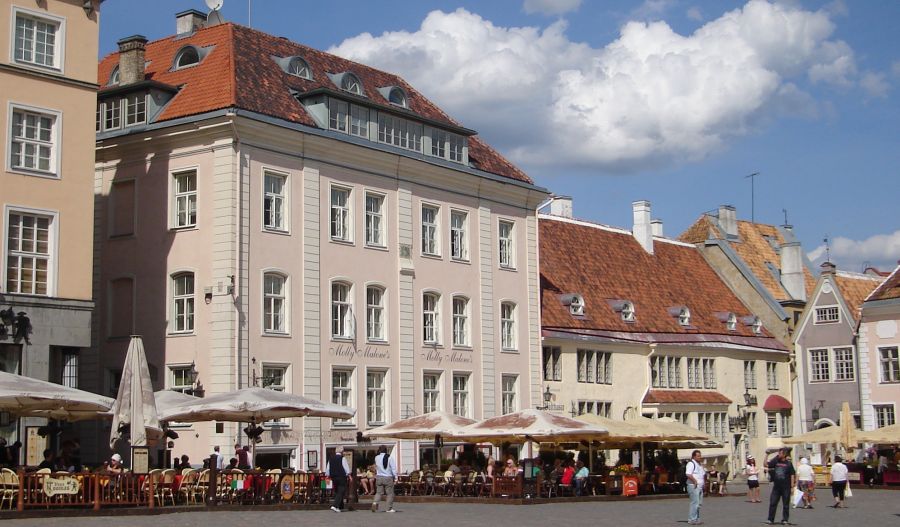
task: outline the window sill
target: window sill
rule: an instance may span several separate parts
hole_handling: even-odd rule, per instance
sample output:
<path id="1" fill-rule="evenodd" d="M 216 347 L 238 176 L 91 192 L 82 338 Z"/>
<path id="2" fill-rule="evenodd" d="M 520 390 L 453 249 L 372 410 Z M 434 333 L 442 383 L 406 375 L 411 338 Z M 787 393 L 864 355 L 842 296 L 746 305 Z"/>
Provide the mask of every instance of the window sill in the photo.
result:
<path id="1" fill-rule="evenodd" d="M 166 336 L 171 338 L 190 337 L 196 336 L 196 333 L 193 331 L 189 331 L 177 332 L 171 331 L 167 332 Z"/>
<path id="2" fill-rule="evenodd" d="M 291 236 L 291 232 L 288 230 L 279 229 L 267 227 L 264 226 L 261 232 L 277 235 L 284 236 Z"/>
<path id="3" fill-rule="evenodd" d="M 471 263 L 470 259 L 466 258 L 461 258 L 451 257 L 451 261 L 454 262 L 462 264 L 470 265 Z"/>
<path id="4" fill-rule="evenodd" d="M 265 331 L 260 334 L 261 337 L 290 338 L 292 335 L 288 332 L 279 332 L 269 331 Z"/>
<path id="5" fill-rule="evenodd" d="M 7 172 L 23 175 L 55 180 L 61 180 L 61 176 L 57 173 L 39 170 L 37 169 L 31 169 L 19 167 L 13 167 L 11 166 L 7 168 Z"/>
<path id="6" fill-rule="evenodd" d="M 432 349 L 442 349 L 445 347 L 441 344 L 436 342 L 423 342 L 422 345 L 423 348 Z"/>
<path id="7" fill-rule="evenodd" d="M 442 255 L 438 254 L 424 253 L 424 252 L 419 255 L 423 258 L 434 260 L 443 260 L 443 259 Z"/>
<path id="8" fill-rule="evenodd" d="M 124 240 L 135 239 L 136 237 L 134 233 L 129 233 L 125 234 L 111 234 L 108 236 L 108 240 Z"/>
<path id="9" fill-rule="evenodd" d="M 180 226 L 173 226 L 169 228 L 169 232 L 179 232 L 194 231 L 199 230 L 198 226 L 196 225 Z"/>
<path id="10" fill-rule="evenodd" d="M 389 341 L 385 340 L 377 339 L 366 339 L 366 344 L 385 346 L 383 345 L 389 345 Z"/>
<path id="11" fill-rule="evenodd" d="M 264 430 L 270 431 L 275 430 L 284 430 L 288 431 L 292 429 L 291 425 L 287 423 L 282 423 L 266 422 L 261 424 Z"/>
<path id="12" fill-rule="evenodd" d="M 338 239 L 339 238 L 330 237 L 330 242 L 338 245 L 351 246 L 355 246 L 355 244 L 352 240 Z"/>
<path id="13" fill-rule="evenodd" d="M 466 351 L 472 351 L 473 349 L 474 348 L 470 345 L 454 344 L 451 347 L 451 349 Z"/>
<path id="14" fill-rule="evenodd" d="M 519 350 L 516 348 L 501 348 L 501 353 L 515 354 L 519 354 Z"/>
<path id="15" fill-rule="evenodd" d="M 346 430 L 351 429 L 351 430 L 356 428 L 356 424 L 354 423 L 332 423 L 331 428 L 331 430 Z"/>
<path id="16" fill-rule="evenodd" d="M 352 336 L 336 336 L 332 335 L 331 337 L 331 341 L 334 342 L 354 342 L 355 340 L 356 339 Z"/>
<path id="17" fill-rule="evenodd" d="M 900 384 L 900 381 L 879 381 L 878 385 L 879 384 L 886 384 L 891 385 L 896 384 Z"/>
<path id="18" fill-rule="evenodd" d="M 517 268 L 514 266 L 509 266 L 499 265 L 499 270 L 503 271 L 512 272 L 516 272 Z"/>
<path id="19" fill-rule="evenodd" d="M 385 245 L 379 245 L 366 243 L 364 247 L 367 249 L 375 250 L 385 252 L 389 252 L 388 247 Z"/>

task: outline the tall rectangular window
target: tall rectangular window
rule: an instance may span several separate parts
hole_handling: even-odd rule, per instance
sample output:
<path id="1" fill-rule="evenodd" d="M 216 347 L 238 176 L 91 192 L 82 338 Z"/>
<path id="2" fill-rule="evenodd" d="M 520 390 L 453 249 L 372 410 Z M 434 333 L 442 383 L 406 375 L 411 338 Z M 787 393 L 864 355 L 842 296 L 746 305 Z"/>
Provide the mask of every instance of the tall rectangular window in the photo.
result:
<path id="1" fill-rule="evenodd" d="M 191 368 L 190 366 L 169 366 L 169 385 L 168 389 L 189 395 L 193 395 L 193 378 Z"/>
<path id="2" fill-rule="evenodd" d="M 62 353 L 62 376 L 61 374 L 62 385 L 71 388 L 78 389 L 78 380 L 79 356 L 77 352 L 71 351 Z"/>
<path id="3" fill-rule="evenodd" d="M 421 138 L 423 133 L 423 126 L 418 123 L 384 113 L 380 113 L 378 117 L 378 141 L 384 143 L 410 150 L 422 152 Z"/>
<path id="4" fill-rule="evenodd" d="M 771 437 L 778 436 L 778 428 L 779 414 L 774 412 L 767 412 L 767 435 Z"/>
<path id="5" fill-rule="evenodd" d="M 118 98 L 106 100 L 103 104 L 104 110 L 104 117 L 103 130 L 113 130 L 121 128 L 122 125 L 121 118 L 123 99 Z"/>
<path id="6" fill-rule="evenodd" d="M 881 371 L 881 383 L 893 383 L 900 382 L 900 355 L 898 355 L 898 347 L 894 346 L 892 347 L 880 347 L 879 351 Z"/>
<path id="7" fill-rule="evenodd" d="M 286 311 L 285 307 L 287 296 L 285 277 L 277 273 L 264 273 L 264 332 L 269 333 L 286 333 Z"/>
<path id="8" fill-rule="evenodd" d="M 756 361 L 744 361 L 744 384 L 745 390 L 754 389 L 754 391 L 757 387 L 756 372 Z"/>
<path id="9" fill-rule="evenodd" d="M 499 223 L 499 263 L 501 267 L 508 268 L 513 268 L 515 265 L 514 250 L 514 223 L 501 220 Z"/>
<path id="10" fill-rule="evenodd" d="M 577 378 L 577 382 L 587 382 L 588 360 L 588 354 L 592 355 L 593 351 L 582 349 L 578 349 L 576 352 Z"/>
<path id="11" fill-rule="evenodd" d="M 440 250 L 439 239 L 439 207 L 428 205 L 423 205 L 421 211 L 421 225 L 422 253 L 428 255 L 439 255 Z"/>
<path id="12" fill-rule="evenodd" d="M 174 214 L 174 227 L 179 228 L 196 226 L 197 222 L 197 176 L 195 171 L 189 171 L 174 174 L 174 204 L 173 208 Z"/>
<path id="13" fill-rule="evenodd" d="M 827 349 L 810 349 L 809 353 L 811 376 L 811 382 L 829 382 L 830 380 L 829 354 Z"/>
<path id="14" fill-rule="evenodd" d="M 370 246 L 385 247 L 384 222 L 384 213 L 383 209 L 384 203 L 384 196 L 367 192 L 366 197 L 366 244 Z"/>
<path id="15" fill-rule="evenodd" d="M 788 412 L 784 412 L 780 414 L 781 428 L 781 437 L 790 437 L 792 434 L 792 427 L 791 414 Z"/>
<path id="16" fill-rule="evenodd" d="M 453 374 L 453 413 L 458 416 L 469 417 L 469 374 Z"/>
<path id="17" fill-rule="evenodd" d="M 779 389 L 778 372 L 778 368 L 777 363 L 773 362 L 766 362 L 766 370 L 767 388 L 770 390 L 775 390 Z"/>
<path id="18" fill-rule="evenodd" d="M 61 22 L 24 14 L 16 11 L 15 20 L 15 42 L 14 56 L 16 61 L 44 67 L 60 69 L 60 48 L 57 39 L 61 26 Z"/>
<path id="19" fill-rule="evenodd" d="M 366 307 L 367 311 L 366 317 L 367 325 L 367 341 L 381 342 L 385 341 L 384 289 L 376 286 L 368 286 L 366 292 L 367 303 Z"/>
<path id="20" fill-rule="evenodd" d="M 459 296 L 453 298 L 453 346 L 469 346 L 469 330 L 468 299 Z"/>
<path id="21" fill-rule="evenodd" d="M 431 136 L 431 155 L 435 157 L 444 158 L 446 157 L 446 150 L 447 132 L 437 129 L 432 129 Z"/>
<path id="22" fill-rule="evenodd" d="M 261 370 L 262 374 L 261 383 L 264 388 L 280 392 L 285 392 L 287 388 L 287 367 L 267 364 L 263 364 Z M 289 418 L 275 418 L 265 422 L 265 426 L 289 426 Z"/>
<path id="23" fill-rule="evenodd" d="M 348 407 L 354 408 L 352 396 L 352 369 L 334 369 L 332 372 L 332 403 Z M 335 418 L 332 423 L 337 426 L 352 424 L 352 418 L 344 419 Z"/>
<path id="24" fill-rule="evenodd" d="M 58 140 L 57 125 L 57 115 L 12 107 L 12 127 L 10 135 L 10 168 L 36 171 L 51 174 L 56 173 L 56 153 Z"/>
<path id="25" fill-rule="evenodd" d="M 350 190 L 345 188 L 332 187 L 331 192 L 331 212 L 330 235 L 333 240 L 346 241 L 351 241 L 351 227 Z"/>
<path id="26" fill-rule="evenodd" d="M 828 307 L 817 307 L 815 310 L 815 324 L 836 323 L 840 321 L 839 306 L 830 306 Z"/>
<path id="27" fill-rule="evenodd" d="M 352 329 L 351 288 L 350 284 L 342 282 L 334 282 L 332 285 L 332 338 L 351 338 L 353 335 Z"/>
<path id="28" fill-rule="evenodd" d="M 595 379 L 596 383 L 611 385 L 612 383 L 612 353 L 606 352 L 598 352 L 596 354 L 596 374 Z"/>
<path id="29" fill-rule="evenodd" d="M 329 101 L 329 127 L 334 130 L 340 131 L 346 133 L 348 132 L 348 125 L 347 121 L 349 110 L 349 106 L 347 102 L 331 99 Z"/>
<path id="30" fill-rule="evenodd" d="M 651 365 L 652 387 L 657 388 L 682 388 L 681 369 L 681 359 L 677 357 L 655 356 L 651 358 Z"/>
<path id="31" fill-rule="evenodd" d="M 874 405 L 874 409 L 876 417 L 876 423 L 878 428 L 880 428 L 896 424 L 894 404 L 888 404 L 886 405 Z"/>
<path id="32" fill-rule="evenodd" d="M 703 389 L 717 389 L 717 378 L 715 364 L 715 359 L 702 359 L 703 376 Z"/>
<path id="33" fill-rule="evenodd" d="M 125 124 L 127 126 L 132 126 L 146 123 L 146 95 L 145 93 L 131 95 L 125 98 L 126 113 Z"/>
<path id="34" fill-rule="evenodd" d="M 835 381 L 855 381 L 855 367 L 853 349 L 852 347 L 842 347 L 833 349 L 834 357 Z"/>
<path id="35" fill-rule="evenodd" d="M 688 358 L 687 363 L 687 367 L 688 387 L 692 389 L 697 389 L 702 388 L 701 375 L 701 366 L 700 359 L 696 358 Z"/>
<path id="36" fill-rule="evenodd" d="M 286 192 L 286 176 L 270 172 L 264 172 L 264 195 L 263 214 L 264 228 L 270 230 L 283 231 L 287 231 L 287 223 L 286 219 L 287 209 L 286 205 L 287 201 Z"/>
<path id="37" fill-rule="evenodd" d="M 367 379 L 366 384 L 367 408 L 367 424 L 371 426 L 379 426 L 385 424 L 385 392 L 386 372 L 381 370 L 369 370 L 366 375 Z"/>
<path id="38" fill-rule="evenodd" d="M 6 246 L 6 292 L 33 295 L 48 295 L 50 290 L 50 274 L 52 253 L 51 240 L 53 217 L 16 211 L 10 211 L 7 218 Z"/>
<path id="39" fill-rule="evenodd" d="M 194 328 L 194 273 L 181 273 L 173 277 L 173 304 L 174 332 L 179 333 L 188 333 L 193 332 Z"/>
<path id="40" fill-rule="evenodd" d="M 468 260 L 467 218 L 467 213 L 462 211 L 451 211 L 451 258 L 458 260 Z"/>
<path id="41" fill-rule="evenodd" d="M 502 402 L 501 407 L 501 411 L 503 415 L 512 413 L 518 410 L 517 405 L 517 385 L 518 375 L 502 375 L 501 380 L 501 398 Z"/>
<path id="42" fill-rule="evenodd" d="M 517 349 L 516 329 L 516 305 L 511 302 L 503 302 L 501 305 L 501 345 L 503 350 L 513 350 Z"/>
<path id="43" fill-rule="evenodd" d="M 548 381 L 561 381 L 561 349 L 558 347 L 545 346 L 542 348 L 543 360 L 543 380 Z"/>
<path id="44" fill-rule="evenodd" d="M 441 410 L 440 409 L 440 373 L 425 373 L 423 376 L 423 412 L 427 413 Z"/>
<path id="45" fill-rule="evenodd" d="M 422 298 L 423 308 L 423 342 L 430 344 L 439 343 L 440 336 L 439 329 L 440 325 L 439 318 L 439 295 L 432 293 L 425 293 Z"/>
<path id="46" fill-rule="evenodd" d="M 747 433 L 749 437 L 754 438 L 758 436 L 757 416 L 756 412 L 748 412 L 746 416 L 747 420 Z"/>
<path id="47" fill-rule="evenodd" d="M 350 134 L 356 136 L 368 139 L 368 130 L 369 110 L 365 107 L 354 104 L 350 106 Z"/>

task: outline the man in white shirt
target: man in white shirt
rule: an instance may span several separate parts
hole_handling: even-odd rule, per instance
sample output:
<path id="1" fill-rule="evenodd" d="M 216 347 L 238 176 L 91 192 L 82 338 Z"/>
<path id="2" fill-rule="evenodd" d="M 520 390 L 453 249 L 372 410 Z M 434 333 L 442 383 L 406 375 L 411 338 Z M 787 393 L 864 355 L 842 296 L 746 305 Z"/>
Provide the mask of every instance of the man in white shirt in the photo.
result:
<path id="1" fill-rule="evenodd" d="M 685 469 L 685 473 L 687 480 L 687 492 L 690 498 L 690 502 L 688 522 L 689 525 L 699 525 L 703 523 L 700 519 L 700 508 L 702 505 L 702 501 L 706 475 L 706 471 L 702 464 L 702 456 L 700 450 L 694 450 L 691 459 L 686 464 Z"/>
<path id="2" fill-rule="evenodd" d="M 375 458 L 374 463 L 376 470 L 376 490 L 371 508 L 372 512 L 377 512 L 382 493 L 386 495 L 387 508 L 387 512 L 394 513 L 395 511 L 393 507 L 394 497 L 394 487 L 397 476 L 397 468 L 395 459 L 388 454 L 386 446 L 383 445 L 378 448 L 378 453 Z"/>
<path id="3" fill-rule="evenodd" d="M 225 466 L 224 456 L 221 455 L 219 446 L 215 446 L 213 450 L 212 455 L 216 456 L 216 469 L 219 471 L 223 471 Z"/>
<path id="4" fill-rule="evenodd" d="M 848 469 L 846 465 L 842 463 L 842 457 L 837 455 L 831 468 L 832 488 L 832 493 L 835 500 L 834 508 L 842 508 L 846 507 L 843 503 L 845 497 L 845 493 L 847 485 Z"/>

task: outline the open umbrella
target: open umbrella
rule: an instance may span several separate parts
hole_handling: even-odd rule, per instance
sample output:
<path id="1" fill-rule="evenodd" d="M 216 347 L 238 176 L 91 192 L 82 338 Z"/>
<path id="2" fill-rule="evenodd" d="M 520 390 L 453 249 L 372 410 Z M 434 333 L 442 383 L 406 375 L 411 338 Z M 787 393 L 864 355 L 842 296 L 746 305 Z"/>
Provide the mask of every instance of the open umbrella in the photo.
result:
<path id="1" fill-rule="evenodd" d="M 17 417 L 42 417 L 59 420 L 74 421 L 103 418 L 115 402 L 112 399 L 88 392 L 37 379 L 4 372 L 0 372 L 0 410 L 8 412 Z"/>
<path id="2" fill-rule="evenodd" d="M 196 401 L 200 400 L 196 397 L 172 390 L 161 390 L 154 393 L 154 397 L 158 414 L 162 414 L 170 409 L 183 404 L 196 402 Z"/>
<path id="3" fill-rule="evenodd" d="M 714 441 L 712 437 L 698 430 L 673 420 L 659 419 L 651 419 L 640 417 L 624 420 L 619 420 L 607 418 L 594 414 L 584 414 L 577 417 L 576 419 L 607 428 L 609 435 L 601 440 L 606 444 L 625 444 L 639 442 L 682 443 L 693 441 L 706 445 L 710 441 Z"/>
<path id="4" fill-rule="evenodd" d="M 900 424 L 895 424 L 873 430 L 857 432 L 856 439 L 861 442 L 880 444 L 900 444 Z"/>
<path id="5" fill-rule="evenodd" d="M 364 437 L 375 437 L 414 440 L 427 440 L 439 435 L 445 438 L 451 438 L 477 421 L 445 412 L 436 411 L 396 421 L 386 425 L 362 432 Z"/>
<path id="6" fill-rule="evenodd" d="M 834 426 L 830 426 L 818 429 L 803 434 L 781 439 L 784 444 L 836 444 L 841 441 L 841 432 L 840 427 Z"/>
<path id="7" fill-rule="evenodd" d="M 529 441 L 554 443 L 599 440 L 608 435 L 607 429 L 599 425 L 594 425 L 581 421 L 535 409 L 526 409 L 521 411 L 487 419 L 468 426 L 453 437 L 472 442 L 488 442 L 496 444 L 507 442 L 520 442 Z"/>
<path id="8" fill-rule="evenodd" d="M 110 437 L 110 447 L 114 448 L 117 441 L 124 439 L 126 430 L 129 432 L 131 446 L 152 446 L 162 436 L 151 379 L 141 336 L 132 336 L 129 344 L 117 397 L 112 409 L 113 419 Z"/>

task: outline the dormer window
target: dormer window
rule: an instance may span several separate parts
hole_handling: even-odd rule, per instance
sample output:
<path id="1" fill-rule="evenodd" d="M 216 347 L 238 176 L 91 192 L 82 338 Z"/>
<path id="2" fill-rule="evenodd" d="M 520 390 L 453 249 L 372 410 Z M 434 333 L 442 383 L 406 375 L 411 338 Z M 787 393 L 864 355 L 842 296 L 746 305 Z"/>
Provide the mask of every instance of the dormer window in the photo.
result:
<path id="1" fill-rule="evenodd" d="M 728 313 L 726 322 L 726 326 L 729 331 L 735 331 L 737 327 L 737 316 L 733 313 Z"/>
<path id="2" fill-rule="evenodd" d="M 289 61 L 287 67 L 287 72 L 292 75 L 309 80 L 312 78 L 308 64 L 302 57 L 292 57 Z"/>
<path id="3" fill-rule="evenodd" d="M 347 73 L 342 76 L 341 82 L 341 89 L 354 94 L 359 95 L 363 95 L 362 83 L 360 81 L 353 73 Z"/>
<path id="4" fill-rule="evenodd" d="M 585 306 L 583 298 L 579 295 L 574 295 L 570 304 L 569 303 L 569 308 L 570 314 L 578 316 L 584 315 L 584 310 Z"/>
<path id="5" fill-rule="evenodd" d="M 636 318 L 635 308 L 631 301 L 625 301 L 620 312 L 623 321 L 628 322 L 634 322 Z"/>
<path id="6" fill-rule="evenodd" d="M 176 70 L 192 66 L 198 64 L 200 61 L 200 54 L 196 47 L 190 46 L 186 46 L 177 53 L 175 60 L 175 68 Z"/>
<path id="7" fill-rule="evenodd" d="M 404 91 L 397 87 L 393 87 L 390 92 L 388 99 L 390 103 L 404 108 L 408 107 L 407 97 Z"/>
<path id="8" fill-rule="evenodd" d="M 679 312 L 678 316 L 679 324 L 682 326 L 690 326 L 691 317 L 690 310 L 686 307 L 682 307 Z"/>
<path id="9" fill-rule="evenodd" d="M 763 326 L 762 322 L 758 317 L 754 317 L 753 321 L 751 325 L 752 332 L 755 334 L 761 334 Z"/>
<path id="10" fill-rule="evenodd" d="M 113 68 L 109 78 L 108 85 L 117 85 L 119 82 L 119 67 L 118 65 Z"/>

